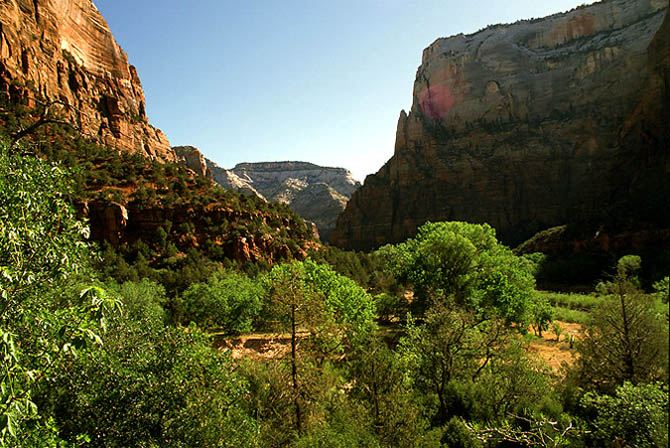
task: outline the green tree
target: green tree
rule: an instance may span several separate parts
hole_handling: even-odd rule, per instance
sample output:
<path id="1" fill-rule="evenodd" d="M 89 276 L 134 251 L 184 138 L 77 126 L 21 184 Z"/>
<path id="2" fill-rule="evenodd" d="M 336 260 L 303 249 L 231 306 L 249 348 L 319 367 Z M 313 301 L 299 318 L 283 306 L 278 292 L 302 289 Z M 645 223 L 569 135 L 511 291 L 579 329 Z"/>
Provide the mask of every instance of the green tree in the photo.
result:
<path id="1" fill-rule="evenodd" d="M 198 446 L 235 447 L 255 447 L 257 424 L 245 404 L 248 391 L 246 381 L 235 371 L 230 355 L 213 348 L 211 339 L 195 327 L 179 328 L 165 326 L 157 322 L 153 325 L 143 319 L 135 321 L 122 316 L 111 321 L 101 348 L 82 351 L 66 370 L 60 371 L 45 384 L 41 393 L 42 407 L 49 408 L 63 437 L 73 443 L 82 433 L 92 441 L 86 446 L 97 447 L 136 447 L 159 446 L 192 447 Z"/>
<path id="2" fill-rule="evenodd" d="M 538 336 L 542 338 L 542 332 L 548 330 L 550 325 L 554 319 L 554 310 L 550 303 L 548 298 L 544 295 L 534 293 L 530 303 L 530 322 L 535 329 Z"/>
<path id="3" fill-rule="evenodd" d="M 449 418 L 451 386 L 455 380 L 466 378 L 475 382 L 484 372 L 491 362 L 502 353 L 501 349 L 511 335 L 501 319 L 481 320 L 472 312 L 448 307 L 438 302 L 429 309 L 425 316 L 424 323 L 420 325 L 410 321 L 407 330 L 407 335 L 400 340 L 401 350 L 410 361 L 409 365 L 417 390 L 436 398 L 437 406 L 435 413 L 435 421 L 440 424 L 446 423 Z"/>
<path id="4" fill-rule="evenodd" d="M 297 432 L 302 433 L 304 422 L 304 411 L 305 391 L 298 371 L 300 362 L 298 350 L 299 331 L 306 331 L 311 336 L 316 336 L 322 333 L 327 333 L 333 322 L 332 316 L 328 315 L 324 297 L 312 285 L 305 281 L 305 269 L 301 262 L 276 266 L 266 277 L 267 291 L 264 309 L 267 317 L 266 322 L 273 328 L 281 332 L 288 331 L 290 335 L 290 347 L 291 384 L 294 412 L 294 420 Z"/>
<path id="5" fill-rule="evenodd" d="M 327 370 L 329 360 L 335 355 L 343 352 L 349 342 L 363 338 L 373 330 L 374 307 L 371 297 L 351 280 L 336 273 L 331 268 L 308 261 L 275 266 L 265 278 L 266 292 L 263 304 L 263 317 L 265 325 L 276 330 L 289 333 L 291 350 L 289 361 L 291 372 L 291 389 L 293 398 L 294 420 L 298 433 L 303 432 L 305 420 L 305 407 L 311 403 L 307 400 L 310 384 L 326 377 L 315 374 L 315 368 L 320 367 L 322 372 Z M 328 390 L 321 383 L 316 389 Z"/>
<path id="6" fill-rule="evenodd" d="M 615 387 L 629 381 L 635 384 L 653 381 L 659 379 L 667 380 L 668 350 L 668 327 L 664 317 L 657 313 L 653 304 L 654 297 L 645 294 L 639 289 L 637 280 L 634 275 L 641 263 L 638 256 L 625 256 L 618 262 L 616 274 L 612 280 L 602 283 L 598 288 L 607 295 L 606 300 L 592 312 L 592 321 L 585 327 L 583 336 L 577 347 L 580 356 L 576 365 L 578 375 L 583 384 L 604 391 L 613 391 Z"/>
<path id="7" fill-rule="evenodd" d="M 589 426 L 590 431 L 589 438 L 594 446 L 611 447 L 629 446 L 639 448 L 668 447 L 668 385 L 658 383 L 634 385 L 625 381 L 621 386 L 617 387 L 613 396 L 601 395 L 591 392 L 587 393 L 582 399 L 580 405 Z"/>
<path id="8" fill-rule="evenodd" d="M 183 294 L 186 311 L 184 316 L 186 321 L 191 321 L 206 329 L 220 329 L 227 334 L 235 334 L 250 331 L 254 320 L 260 311 L 260 300 L 262 293 L 262 288 L 260 284 L 241 273 L 233 271 L 221 271 L 216 273 L 205 283 L 192 284 Z"/>
<path id="9" fill-rule="evenodd" d="M 45 414 L 35 404 L 35 392 L 39 385 L 67 366 L 78 352 L 90 344 L 98 344 L 107 319 L 118 306 L 118 302 L 103 290 L 96 287 L 84 289 L 76 283 L 78 276 L 83 276 L 88 264 L 88 247 L 84 240 L 87 233 L 86 225 L 77 220 L 68 200 L 70 189 L 68 173 L 61 167 L 25 153 L 11 152 L 5 142 L 0 142 L 0 356 L 0 445 L 37 444 L 35 437 L 44 437 L 38 444 L 54 444 L 54 431 Z M 28 434 L 26 424 L 29 420 L 32 429 Z"/>
<path id="10" fill-rule="evenodd" d="M 356 346 L 348 356 L 350 382 L 353 386 L 349 395 L 365 404 L 371 425 L 374 429 L 381 446 L 397 447 L 406 447 L 417 446 L 429 427 L 429 423 L 425 418 L 421 408 L 412 393 L 412 379 L 406 358 L 390 349 L 385 342 L 378 337 L 374 337 Z"/>
<path id="11" fill-rule="evenodd" d="M 477 312 L 503 314 L 509 321 L 522 321 L 529 307 L 530 293 L 534 285 L 531 265 L 513 254 L 511 250 L 497 241 L 494 229 L 486 224 L 472 224 L 461 222 L 428 222 L 419 228 L 416 237 L 395 246 L 385 246 L 379 250 L 379 255 L 387 260 L 387 268 L 401 281 L 412 285 L 416 299 L 415 309 L 422 312 L 426 310 L 433 299 L 448 300 Z"/>

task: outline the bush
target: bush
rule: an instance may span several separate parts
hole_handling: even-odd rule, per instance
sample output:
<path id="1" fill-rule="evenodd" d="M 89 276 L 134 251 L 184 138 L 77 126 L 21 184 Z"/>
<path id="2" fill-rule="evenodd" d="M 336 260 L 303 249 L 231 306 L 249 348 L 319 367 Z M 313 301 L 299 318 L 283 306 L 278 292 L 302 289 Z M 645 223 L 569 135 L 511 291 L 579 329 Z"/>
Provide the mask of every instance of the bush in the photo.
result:
<path id="1" fill-rule="evenodd" d="M 614 396 L 600 395 L 591 392 L 586 394 L 581 401 L 581 406 L 591 431 L 590 438 L 595 446 L 630 446 L 638 448 L 668 447 L 668 385 L 657 383 L 636 386 L 626 381 L 622 386 L 617 387 Z"/>
<path id="2" fill-rule="evenodd" d="M 41 399 L 50 402 L 62 437 L 72 441 L 82 434 L 90 437 L 90 447 L 136 447 L 159 446 L 189 447 L 194 446 L 239 447 L 255 446 L 256 423 L 244 406 L 247 386 L 240 376 L 234 372 L 231 358 L 222 352 L 211 348 L 211 340 L 195 328 L 152 327 L 126 320 L 113 321 L 102 348 L 84 352 L 65 370 L 45 385 Z"/>
<path id="3" fill-rule="evenodd" d="M 220 271 L 212 276 L 206 283 L 200 283 L 192 285 L 182 294 L 185 306 L 185 320 L 193 322 L 203 328 L 211 329 L 216 328 L 227 334 L 236 334 L 250 331 L 254 320 L 260 311 L 260 299 L 262 292 L 260 285 L 245 275 L 234 271 Z"/>
<path id="4" fill-rule="evenodd" d="M 109 289 L 116 292 L 118 296 L 124 304 L 124 310 L 130 320 L 140 322 L 144 322 L 152 327 L 156 327 L 164 323 L 166 317 L 162 305 L 166 300 L 165 288 L 158 284 L 145 279 L 140 282 L 126 282 L 120 285 L 112 281 L 108 282 Z"/>

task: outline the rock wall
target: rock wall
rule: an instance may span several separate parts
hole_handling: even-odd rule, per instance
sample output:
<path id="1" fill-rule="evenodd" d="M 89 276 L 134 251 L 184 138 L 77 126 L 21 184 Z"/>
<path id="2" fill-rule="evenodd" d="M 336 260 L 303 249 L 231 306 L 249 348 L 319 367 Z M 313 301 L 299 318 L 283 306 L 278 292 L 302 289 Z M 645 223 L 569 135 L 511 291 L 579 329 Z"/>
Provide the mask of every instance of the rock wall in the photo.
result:
<path id="1" fill-rule="evenodd" d="M 238 164 L 231 171 L 236 175 L 270 200 L 286 204 L 303 218 L 316 224 L 321 241 L 328 241 L 338 216 L 344 209 L 353 192 L 360 187 L 360 183 L 354 179 L 349 171 L 343 168 L 323 167 L 304 162 L 264 162 L 262 163 L 246 163 Z"/>
<path id="2" fill-rule="evenodd" d="M 200 151 L 196 148 L 192 146 L 177 146 L 172 148 L 179 162 L 199 175 L 212 179 L 212 174 L 207 164 L 207 161 Z"/>
<path id="3" fill-rule="evenodd" d="M 422 63 L 417 72 L 411 113 L 400 112 L 394 156 L 353 195 L 330 238 L 333 243 L 346 248 L 367 249 L 413 236 L 417 227 L 429 220 L 459 220 L 490 223 L 504 242 L 515 245 L 542 229 L 577 221 L 605 219 L 614 211 L 626 211 L 628 221 L 650 219 L 662 226 L 669 222 L 670 199 L 661 193 L 667 190 L 670 170 L 668 138 L 668 37 L 667 0 L 608 0 L 542 19 L 490 27 L 477 33 L 437 40 L 424 51 Z"/>
<path id="4" fill-rule="evenodd" d="M 249 181 L 241 178 L 231 171 L 223 168 L 211 160 L 205 158 L 208 170 L 212 173 L 212 177 L 214 181 L 226 189 L 231 190 L 238 191 L 244 194 L 253 195 L 263 199 L 265 199 L 265 197 L 255 189 L 251 185 Z"/>
<path id="5" fill-rule="evenodd" d="M 102 144 L 164 160 L 174 161 L 175 157 L 164 134 L 149 124 L 145 110 L 145 98 L 137 71 L 128 63 L 127 56 L 115 41 L 107 24 L 91 0 L 5 0 L 0 3 L 0 91 L 16 101 L 22 99 L 30 105 L 36 105 L 37 97 L 50 102 L 57 101 L 64 103 L 59 112 L 84 134 L 95 138 Z"/>

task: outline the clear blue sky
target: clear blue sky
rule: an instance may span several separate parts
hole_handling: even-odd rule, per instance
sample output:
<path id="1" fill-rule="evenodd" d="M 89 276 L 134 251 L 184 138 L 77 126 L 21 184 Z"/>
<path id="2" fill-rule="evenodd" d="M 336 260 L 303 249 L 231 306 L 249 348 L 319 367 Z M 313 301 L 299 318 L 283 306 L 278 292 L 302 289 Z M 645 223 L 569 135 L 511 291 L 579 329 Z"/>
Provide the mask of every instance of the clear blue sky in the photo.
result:
<path id="1" fill-rule="evenodd" d="M 395 0 L 94 0 L 121 46 L 128 54 L 130 63 L 137 67 L 147 99 L 147 113 L 151 122 L 165 132 L 172 145 L 193 145 L 226 169 L 240 162 L 298 160 L 350 169 L 359 180 L 379 169 L 392 155 L 398 114 L 411 107 L 413 83 L 423 49 L 437 38 L 476 31 L 488 25 L 544 16 L 571 9 L 589 0 L 431 0 L 419 1 Z"/>

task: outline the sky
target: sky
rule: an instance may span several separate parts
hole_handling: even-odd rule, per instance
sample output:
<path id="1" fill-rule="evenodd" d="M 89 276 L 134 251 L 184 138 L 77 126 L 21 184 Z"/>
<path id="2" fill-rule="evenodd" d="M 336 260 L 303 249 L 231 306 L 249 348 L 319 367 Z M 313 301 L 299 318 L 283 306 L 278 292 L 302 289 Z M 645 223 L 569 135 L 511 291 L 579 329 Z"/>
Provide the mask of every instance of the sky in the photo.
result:
<path id="1" fill-rule="evenodd" d="M 147 114 L 151 123 L 164 131 L 172 145 L 196 145 L 205 156 L 227 169 L 241 162 L 281 161 L 292 160 L 348 168 L 357 180 L 377 171 L 393 154 L 396 126 L 400 111 L 411 109 L 414 79 L 424 49 L 438 38 L 480 30 L 489 25 L 539 17 L 572 9 L 588 0 L 281 0 L 93 0 L 131 62 L 137 69 L 145 92 Z"/>

